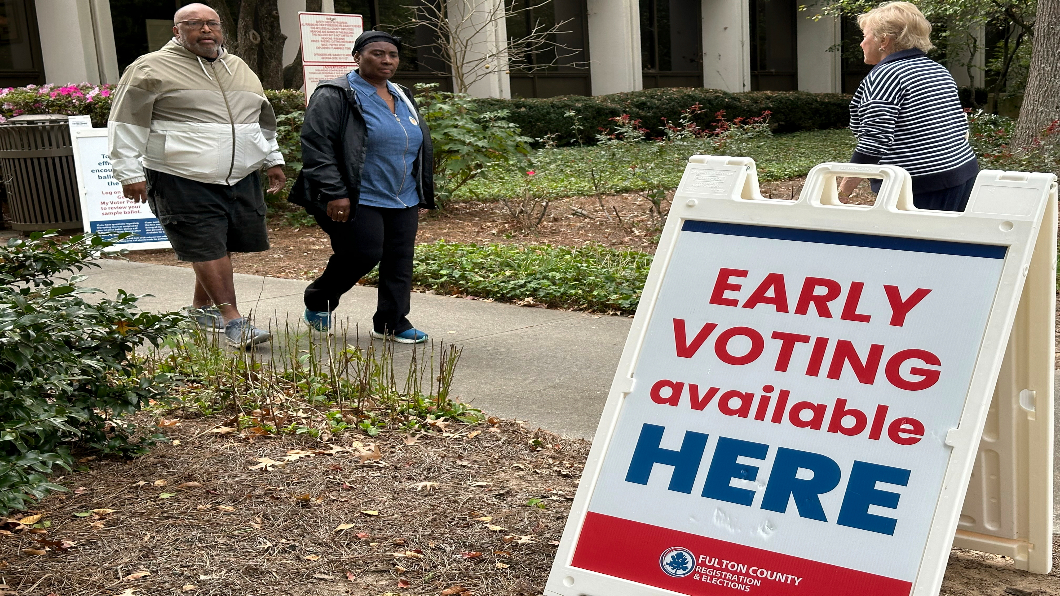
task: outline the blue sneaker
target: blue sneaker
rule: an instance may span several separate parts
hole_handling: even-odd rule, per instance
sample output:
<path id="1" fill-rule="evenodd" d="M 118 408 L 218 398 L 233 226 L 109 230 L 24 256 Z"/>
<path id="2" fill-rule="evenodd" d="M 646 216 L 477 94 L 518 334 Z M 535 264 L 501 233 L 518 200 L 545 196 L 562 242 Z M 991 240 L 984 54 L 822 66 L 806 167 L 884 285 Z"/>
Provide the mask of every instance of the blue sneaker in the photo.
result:
<path id="1" fill-rule="evenodd" d="M 332 327 L 331 312 L 325 311 L 316 311 L 305 309 L 303 316 L 303 321 L 313 330 L 323 333 L 329 333 Z"/>
<path id="2" fill-rule="evenodd" d="M 377 332 L 373 329 L 369 335 L 374 339 L 390 339 L 398 343 L 409 344 L 418 344 L 426 342 L 429 339 L 427 334 L 414 328 L 411 328 L 396 334 L 385 334 Z"/>

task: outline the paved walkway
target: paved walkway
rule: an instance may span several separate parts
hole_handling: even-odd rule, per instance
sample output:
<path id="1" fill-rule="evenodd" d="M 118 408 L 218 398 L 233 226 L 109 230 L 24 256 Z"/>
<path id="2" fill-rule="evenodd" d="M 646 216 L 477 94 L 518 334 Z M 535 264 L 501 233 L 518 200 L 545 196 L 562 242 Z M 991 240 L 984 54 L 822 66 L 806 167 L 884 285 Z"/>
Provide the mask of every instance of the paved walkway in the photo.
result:
<path id="1" fill-rule="evenodd" d="M 492 415 L 522 420 L 568 437 L 593 438 L 632 319 L 516 306 L 479 300 L 413 293 L 410 320 L 434 339 L 460 346 L 463 350 L 456 372 L 452 395 Z M 141 300 L 141 308 L 154 311 L 175 310 L 190 303 L 194 272 L 184 267 L 152 265 L 116 260 L 102 260 L 102 269 L 87 269 L 85 286 L 100 288 L 112 296 L 118 288 L 137 294 L 153 294 Z M 236 274 L 236 287 L 240 310 L 245 314 L 251 310 L 257 324 L 275 329 L 299 320 L 303 311 L 302 294 L 307 282 Z M 336 312 L 339 320 L 368 332 L 376 301 L 376 288 L 356 286 L 344 298 Z M 397 346 L 397 351 L 410 351 L 407 346 Z M 266 343 L 257 349 L 270 349 Z"/>

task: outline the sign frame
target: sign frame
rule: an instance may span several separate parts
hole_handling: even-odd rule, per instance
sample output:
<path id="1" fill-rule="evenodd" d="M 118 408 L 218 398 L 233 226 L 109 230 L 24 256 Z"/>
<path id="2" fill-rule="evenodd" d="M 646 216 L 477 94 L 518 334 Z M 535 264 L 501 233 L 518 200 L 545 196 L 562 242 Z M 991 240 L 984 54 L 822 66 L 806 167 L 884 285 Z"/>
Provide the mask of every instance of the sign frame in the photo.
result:
<path id="1" fill-rule="evenodd" d="M 1056 212 L 1056 184 L 1054 175 L 991 171 L 981 171 L 965 213 L 917 211 L 912 204 L 911 180 L 905 170 L 892 166 L 825 163 L 813 168 L 797 202 L 762 198 L 753 159 L 719 156 L 695 156 L 690 159 L 672 205 L 601 419 L 545 590 L 549 596 L 620 594 L 671 594 L 675 592 L 571 566 L 582 527 L 625 402 L 637 383 L 633 376 L 678 238 L 686 221 L 700 221 L 1002 246 L 1007 250 L 957 426 L 945 435 L 945 445 L 951 449 L 917 572 L 909 594 L 938 594 L 996 383 L 1036 245 L 1043 246 L 1056 239 L 1056 224 L 1042 228 L 1043 214 Z M 837 199 L 836 176 L 883 178 L 883 189 L 872 207 L 845 205 Z M 1042 405 L 1052 406 L 1052 384 L 1042 390 Z M 1051 560 L 1049 540 L 1041 546 L 1047 560 Z"/>
<path id="2" fill-rule="evenodd" d="M 95 212 L 91 201 L 100 197 L 89 197 L 90 192 L 86 183 L 86 174 L 82 160 L 90 156 L 84 152 L 82 142 L 86 139 L 106 139 L 109 134 L 106 128 L 75 128 L 71 129 L 71 138 L 74 156 L 74 168 L 77 179 L 83 223 L 84 233 L 92 233 L 92 224 L 101 220 L 91 217 Z M 168 239 L 164 240 L 139 242 L 131 242 L 127 239 L 107 248 L 107 252 L 126 250 L 169 249 L 171 245 Z M 148 213 L 149 217 L 140 217 L 134 218 L 145 222 L 158 222 L 157 218 L 152 214 L 145 203 L 140 203 L 139 211 Z"/>

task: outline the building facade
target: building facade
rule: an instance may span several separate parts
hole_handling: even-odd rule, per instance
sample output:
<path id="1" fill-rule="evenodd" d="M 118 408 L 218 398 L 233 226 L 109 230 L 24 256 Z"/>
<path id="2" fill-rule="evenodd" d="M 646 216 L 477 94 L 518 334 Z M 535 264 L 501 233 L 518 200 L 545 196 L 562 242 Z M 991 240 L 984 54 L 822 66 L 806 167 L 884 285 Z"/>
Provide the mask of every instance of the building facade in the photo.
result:
<path id="1" fill-rule="evenodd" d="M 596 95 L 658 87 L 706 87 L 729 91 L 798 90 L 814 92 L 852 92 L 867 70 L 857 46 L 861 34 L 852 22 L 819 14 L 819 9 L 799 10 L 798 0 L 554 0 L 544 7 L 532 0 L 446 0 L 449 22 L 464 26 L 471 52 L 496 53 L 509 39 L 527 35 L 536 26 L 560 25 L 554 40 L 560 48 L 529 55 L 521 63 L 499 64 L 477 77 L 467 90 L 473 95 L 499 97 L 544 97 L 567 94 Z M 34 83 L 117 82 L 121 70 L 140 54 L 159 48 L 171 37 L 172 13 L 187 0 L 0 0 L 0 86 L 13 86 Z M 399 32 L 409 41 L 397 79 L 405 83 L 436 82 L 446 91 L 454 88 L 445 63 L 429 46 L 433 31 L 424 26 Z M 362 14 L 366 28 L 402 21 L 406 3 L 418 2 L 440 7 L 443 0 L 323 0 L 323 11 Z M 292 63 L 299 49 L 298 12 L 305 9 L 305 0 L 278 0 L 282 30 L 285 34 L 284 63 Z M 483 23 L 503 3 L 521 10 L 515 18 Z M 967 68 L 953 69 L 960 84 L 971 83 Z"/>

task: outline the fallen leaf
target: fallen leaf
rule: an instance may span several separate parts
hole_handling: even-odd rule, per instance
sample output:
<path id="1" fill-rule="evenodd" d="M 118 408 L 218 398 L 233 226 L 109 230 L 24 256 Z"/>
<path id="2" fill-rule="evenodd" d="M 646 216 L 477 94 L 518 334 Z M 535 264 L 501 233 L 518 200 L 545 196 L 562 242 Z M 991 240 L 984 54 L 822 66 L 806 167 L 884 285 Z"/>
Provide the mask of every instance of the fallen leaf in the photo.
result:
<path id="1" fill-rule="evenodd" d="M 356 534 L 357 539 L 367 539 L 371 536 L 367 533 L 361 532 Z"/>
<path id="2" fill-rule="evenodd" d="M 116 512 L 116 510 L 110 509 L 106 509 L 100 508 L 102 509 L 94 509 L 90 511 L 98 515 L 103 516 Z"/>
<path id="3" fill-rule="evenodd" d="M 22 549 L 22 552 L 32 555 L 41 556 L 46 554 L 46 550 L 25 548 L 27 549 Z"/>
<path id="4" fill-rule="evenodd" d="M 179 440 L 175 440 L 170 443 L 174 446 L 179 446 L 181 443 L 181 441 Z"/>
<path id="5" fill-rule="evenodd" d="M 335 576 L 334 576 L 327 574 L 314 574 L 312 577 L 315 579 L 331 580 L 336 579 Z"/>
<path id="6" fill-rule="evenodd" d="M 311 561 L 315 561 L 320 559 L 320 555 L 314 555 L 316 554 L 312 555 L 308 555 L 303 558 Z"/>
<path id="7" fill-rule="evenodd" d="M 185 592 L 197 590 L 199 588 L 198 587 L 192 584 L 184 584 L 186 585 L 182 586 L 181 590 Z"/>
<path id="8" fill-rule="evenodd" d="M 160 479 L 153 482 L 153 486 L 159 486 L 157 487 L 166 486 L 169 482 L 163 479 Z"/>
<path id="9" fill-rule="evenodd" d="M 489 522 L 493 520 L 492 516 L 484 516 L 482 517 L 474 518 L 475 521 Z"/>
<path id="10" fill-rule="evenodd" d="M 310 457 L 314 456 L 314 453 L 310 451 L 298 450 L 289 450 L 286 456 L 281 459 L 288 461 L 296 461 L 301 458 L 306 457 Z"/>
<path id="11" fill-rule="evenodd" d="M 412 435 L 406 435 L 403 440 L 405 445 L 413 445 L 417 444 L 417 440 L 416 438 L 411 436 Z"/>
<path id="12" fill-rule="evenodd" d="M 79 487 L 73 491 L 73 494 L 78 495 L 84 494 L 84 493 L 88 492 L 88 488 L 81 486 L 83 487 Z"/>
<path id="13" fill-rule="evenodd" d="M 495 426 L 501 422 L 501 419 L 496 417 L 490 416 L 487 420 L 488 423 Z"/>
<path id="14" fill-rule="evenodd" d="M 256 460 L 261 463 L 249 467 L 250 470 L 257 470 L 264 469 L 267 471 L 271 471 L 275 467 L 281 467 L 285 465 L 285 462 L 277 461 L 267 457 L 263 457 Z"/>
<path id="15" fill-rule="evenodd" d="M 220 426 L 206 432 L 217 434 L 229 434 L 237 431 L 234 427 Z"/>
<path id="16" fill-rule="evenodd" d="M 152 574 L 147 570 L 142 570 L 132 573 L 125 577 L 126 580 L 136 580 L 141 579 Z"/>
<path id="17" fill-rule="evenodd" d="M 476 430 L 471 432 L 467 434 L 467 439 L 472 439 L 476 437 L 481 434 L 482 431 L 478 430 Z"/>
<path id="18" fill-rule="evenodd" d="M 362 464 L 371 461 L 380 460 L 382 457 L 379 447 L 374 444 L 367 446 L 372 448 L 370 449 L 366 448 L 357 450 L 356 456 Z"/>
<path id="19" fill-rule="evenodd" d="M 357 577 L 352 573 L 354 572 L 347 571 L 346 574 L 347 579 L 352 582 L 353 581 L 355 581 L 355 577 Z"/>
<path id="20" fill-rule="evenodd" d="M 193 481 L 185 482 L 178 485 L 178 488 L 190 488 L 201 487 L 202 485 L 201 483 Z"/>
<path id="21" fill-rule="evenodd" d="M 501 562 L 497 562 L 495 566 L 499 569 L 505 569 L 510 567 L 510 565 Z"/>
<path id="22" fill-rule="evenodd" d="M 79 512 L 71 514 L 76 517 L 88 517 L 93 514 L 90 513 L 92 512 Z"/>
<path id="23" fill-rule="evenodd" d="M 90 526 L 97 529 L 102 529 L 106 526 L 105 525 L 103 521 L 101 521 L 91 522 Z"/>
<path id="24" fill-rule="evenodd" d="M 440 592 L 440 596 L 453 596 L 461 594 L 467 590 L 461 585 L 457 584 L 445 589 Z"/>
<path id="25" fill-rule="evenodd" d="M 171 427 L 175 426 L 180 425 L 179 419 L 168 419 L 162 418 L 158 420 L 157 426 L 162 427 Z"/>
<path id="26" fill-rule="evenodd" d="M 227 512 L 232 512 L 236 509 L 232 506 L 222 505 L 220 505 L 216 508 L 220 511 Z"/>
<path id="27" fill-rule="evenodd" d="M 117 596 L 134 596 L 138 589 L 131 588 L 127 588 L 122 592 L 118 594 L 114 595 Z"/>
<path id="28" fill-rule="evenodd" d="M 440 485 L 436 482 L 425 481 L 421 482 L 415 483 L 408 487 L 417 491 L 421 491 L 429 493 Z"/>
<path id="29" fill-rule="evenodd" d="M 369 510 L 365 511 L 361 511 L 362 514 L 370 516 L 377 516 L 379 515 L 379 511 L 374 511 Z"/>
<path id="30" fill-rule="evenodd" d="M 158 498 L 161 499 L 168 499 L 176 495 L 174 494 L 176 493 L 166 493 L 164 492 L 160 494 Z"/>
<path id="31" fill-rule="evenodd" d="M 398 587 L 402 589 L 407 588 L 410 586 L 410 582 L 406 579 L 402 578 L 398 580 Z"/>
<path id="32" fill-rule="evenodd" d="M 486 528 L 492 531 L 497 531 L 506 530 L 506 528 L 497 525 L 487 524 Z"/>
<path id="33" fill-rule="evenodd" d="M 527 544 L 535 542 L 530 534 L 525 536 L 519 536 L 515 538 L 515 543 L 520 544 Z"/>
<path id="34" fill-rule="evenodd" d="M 487 487 L 492 486 L 492 482 L 472 482 L 471 481 L 470 486 L 475 487 Z"/>
<path id="35" fill-rule="evenodd" d="M 19 520 L 18 519 L 18 523 L 29 526 L 34 524 L 38 522 L 43 516 L 43 514 L 34 515 L 25 517 Z"/>
<path id="36" fill-rule="evenodd" d="M 461 554 L 464 558 L 468 558 L 468 559 L 481 557 L 484 553 L 477 551 L 472 551 L 468 552 L 464 551 L 466 552 L 461 552 Z"/>
<path id="37" fill-rule="evenodd" d="M 447 421 L 441 420 L 432 420 L 427 422 L 428 424 L 435 427 L 444 432 L 451 423 Z"/>
<path id="38" fill-rule="evenodd" d="M 346 530 L 354 527 L 356 525 L 354 524 L 340 524 L 340 525 L 336 527 L 334 531 L 338 532 L 339 531 Z"/>
<path id="39" fill-rule="evenodd" d="M 133 484 L 135 485 L 133 486 L 142 487 L 148 484 L 146 481 L 139 481 Z"/>

